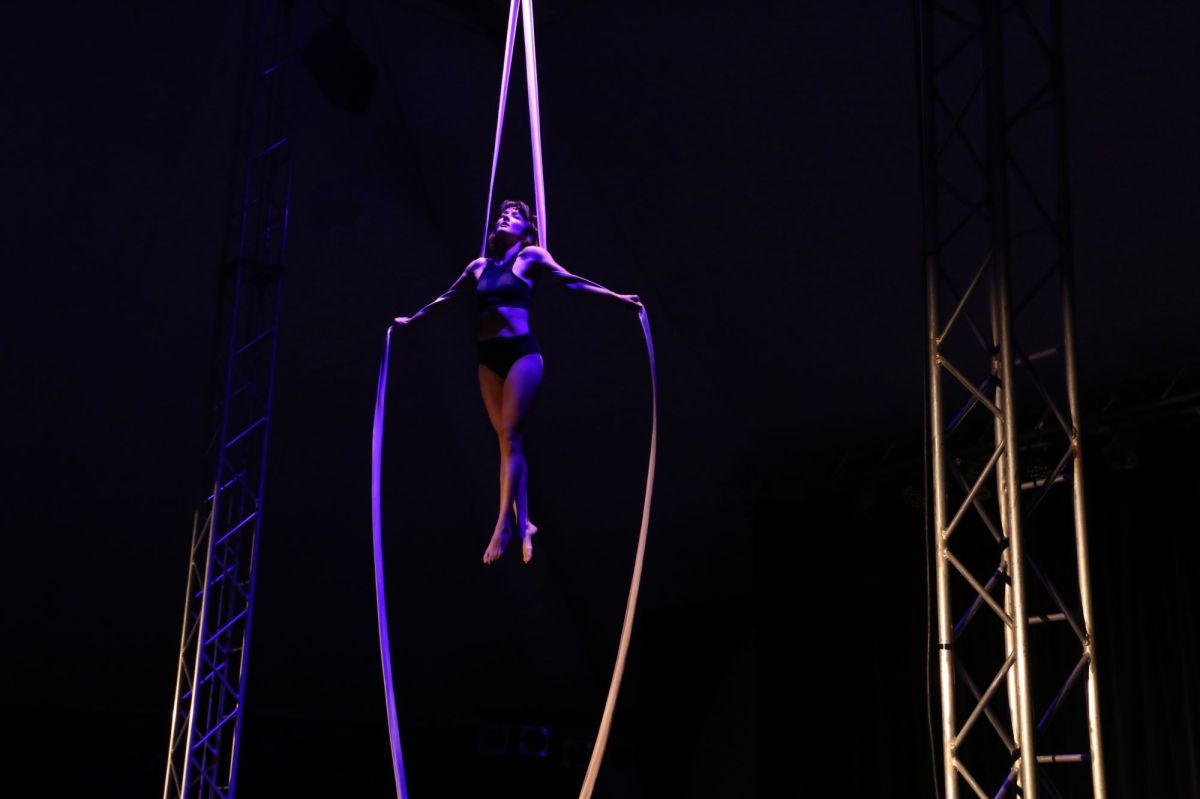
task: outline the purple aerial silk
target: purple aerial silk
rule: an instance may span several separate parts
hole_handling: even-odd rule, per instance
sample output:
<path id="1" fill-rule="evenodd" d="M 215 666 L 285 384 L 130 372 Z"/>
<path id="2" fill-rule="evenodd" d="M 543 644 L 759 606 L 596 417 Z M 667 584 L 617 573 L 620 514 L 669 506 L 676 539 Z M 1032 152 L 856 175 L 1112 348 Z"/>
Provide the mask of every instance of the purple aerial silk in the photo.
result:
<path id="1" fill-rule="evenodd" d="M 400 799 L 407 799 L 408 795 L 406 786 L 395 704 L 395 696 L 388 630 L 382 543 L 381 486 L 382 451 L 387 380 L 391 338 L 393 328 L 389 327 L 386 333 L 385 346 L 379 369 L 372 435 L 371 491 L 375 583 L 377 602 L 377 614 L 387 717 L 397 795 Z"/>

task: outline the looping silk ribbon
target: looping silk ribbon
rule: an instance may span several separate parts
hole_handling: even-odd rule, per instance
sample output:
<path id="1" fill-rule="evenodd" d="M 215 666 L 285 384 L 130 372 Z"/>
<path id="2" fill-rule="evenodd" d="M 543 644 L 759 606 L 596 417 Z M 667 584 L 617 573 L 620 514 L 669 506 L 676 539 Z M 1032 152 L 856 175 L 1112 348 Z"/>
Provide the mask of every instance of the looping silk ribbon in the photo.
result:
<path id="1" fill-rule="evenodd" d="M 387 380 L 392 330 L 389 326 L 379 369 L 372 436 L 371 490 L 374 566 L 380 648 L 389 734 L 397 798 L 408 799 L 397 717 L 387 618 L 382 537 L 381 493 L 382 450 Z M 596 783 L 611 727 L 627 656 L 642 573 L 652 497 L 656 457 L 657 427 L 657 389 L 654 351 L 647 312 L 640 307 L 639 318 L 644 334 L 650 371 L 652 407 L 652 425 L 648 469 L 638 544 L 622 630 L 612 677 L 591 757 L 578 799 L 590 799 Z M 487 211 L 485 220 L 484 249 L 490 225 L 490 217 L 516 29 L 518 2 L 523 16 L 536 202 L 542 245 L 546 240 L 546 218 L 536 74 L 532 0 L 512 0 L 509 19 Z"/>

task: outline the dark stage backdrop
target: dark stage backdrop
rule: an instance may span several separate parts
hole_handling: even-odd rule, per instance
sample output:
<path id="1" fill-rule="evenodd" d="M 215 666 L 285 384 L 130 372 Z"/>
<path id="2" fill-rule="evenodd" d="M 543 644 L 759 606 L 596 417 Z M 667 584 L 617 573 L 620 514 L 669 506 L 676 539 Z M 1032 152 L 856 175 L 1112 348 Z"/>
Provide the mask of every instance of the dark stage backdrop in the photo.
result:
<path id="1" fill-rule="evenodd" d="M 913 508 L 855 512 L 825 479 L 843 451 L 921 432 L 922 325 L 915 80 L 909 3 L 609 3 L 538 0 L 539 55 L 552 251 L 567 268 L 646 303 L 659 347 L 661 418 L 658 480 L 638 625 L 601 789 L 609 796 L 754 796 L 762 768 L 809 779 L 822 770 L 896 793 L 928 796 L 921 519 Z M 4 405 L 7 471 L 0 520 L 7 545 L 0 611 L 6 771 L 25 795 L 143 795 L 161 790 L 191 523 L 205 438 L 204 407 L 233 132 L 242 3 L 229 0 L 204 5 L 46 2 L 6 10 L 0 33 Z M 294 73 L 295 186 L 269 485 L 242 762 L 243 796 L 385 793 L 390 780 L 373 617 L 368 503 L 368 443 L 375 372 L 386 322 L 433 299 L 475 254 L 483 215 L 505 10 L 499 3 L 296 0 L 293 36 L 298 49 L 345 4 L 351 35 L 379 72 L 364 114 L 334 107 L 302 68 Z M 477 390 L 470 319 L 462 312 L 407 330 L 395 356 L 387 456 L 390 569 L 412 783 L 425 796 L 490 791 L 563 796 L 583 774 L 571 761 L 487 760 L 478 749 L 479 725 L 549 724 L 564 741 L 597 722 L 633 554 L 647 441 L 649 388 L 635 317 L 596 299 L 545 290 L 533 308 L 547 374 L 529 429 L 531 507 L 541 530 L 534 564 L 479 565 L 495 508 L 497 450 Z M 1084 391 L 1200 357 L 1196 326 L 1200 108 L 1183 94 L 1200 76 L 1194 3 L 1072 2 L 1066 6 L 1068 98 Z M 1138 470 L 1092 481 L 1108 752 L 1114 795 L 1196 795 L 1196 612 L 1187 572 L 1196 531 L 1194 437 L 1167 433 Z M 519 72 L 498 191 L 531 194 Z M 852 550 L 873 580 L 864 584 L 843 565 Z M 759 696 L 773 727 L 759 734 Z"/>

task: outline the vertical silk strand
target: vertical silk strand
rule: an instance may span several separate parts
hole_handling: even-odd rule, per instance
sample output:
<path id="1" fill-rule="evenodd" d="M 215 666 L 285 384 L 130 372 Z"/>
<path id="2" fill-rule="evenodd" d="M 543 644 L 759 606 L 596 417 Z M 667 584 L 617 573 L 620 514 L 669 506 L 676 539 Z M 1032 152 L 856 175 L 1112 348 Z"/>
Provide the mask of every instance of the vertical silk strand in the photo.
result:
<path id="1" fill-rule="evenodd" d="M 515 43 L 519 0 L 511 0 L 504 57 L 501 80 L 500 95 L 492 163 L 483 236 L 480 253 L 481 258 L 486 255 L 487 241 L 491 228 L 491 209 L 494 198 L 494 190 L 498 164 L 511 70 L 512 56 Z"/>
<path id="2" fill-rule="evenodd" d="M 539 229 L 541 246 L 548 248 L 548 223 L 545 194 L 538 96 L 536 53 L 532 0 L 521 0 L 524 31 L 524 37 L 532 154 L 532 161 L 534 176 L 535 203 Z"/>
<path id="3" fill-rule="evenodd" d="M 408 799 L 398 727 L 387 618 L 382 541 L 381 495 L 381 476 L 384 417 L 391 334 L 393 328 L 389 327 L 386 334 L 384 351 L 381 360 L 378 377 L 372 436 L 371 489 L 374 568 L 380 648 L 385 695 L 386 713 L 397 798 Z"/>
<path id="4" fill-rule="evenodd" d="M 655 358 L 648 317 L 645 308 L 640 308 L 639 317 L 644 334 L 650 371 L 652 410 L 651 440 L 645 492 L 639 537 L 623 625 L 614 669 L 596 740 L 580 793 L 580 799 L 590 799 L 598 777 L 611 726 L 630 641 L 642 573 L 652 499 L 656 458 L 657 426 L 657 392 Z"/>

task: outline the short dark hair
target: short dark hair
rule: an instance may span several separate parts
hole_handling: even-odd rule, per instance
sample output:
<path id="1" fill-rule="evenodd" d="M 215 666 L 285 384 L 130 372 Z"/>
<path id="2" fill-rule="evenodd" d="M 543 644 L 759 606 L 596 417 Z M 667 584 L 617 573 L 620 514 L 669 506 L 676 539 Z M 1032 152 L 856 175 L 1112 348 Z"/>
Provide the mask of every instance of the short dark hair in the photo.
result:
<path id="1" fill-rule="evenodd" d="M 499 213 L 503 214 L 509 207 L 516 207 L 528 224 L 524 238 L 525 246 L 538 245 L 540 237 L 536 217 L 527 204 L 521 200 L 507 199 L 500 204 Z M 488 235 L 486 249 L 486 255 L 490 257 L 496 257 L 503 254 L 498 252 L 495 240 L 495 230 Z"/>

